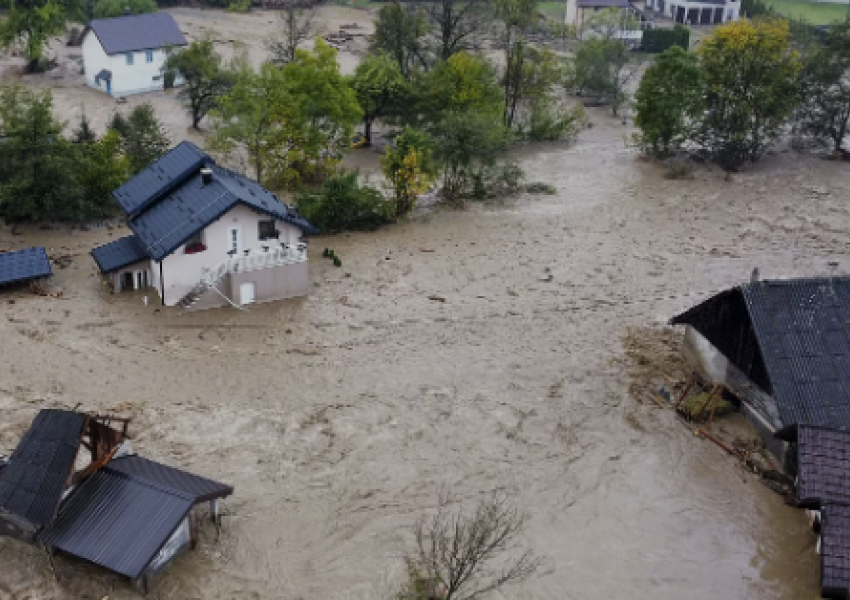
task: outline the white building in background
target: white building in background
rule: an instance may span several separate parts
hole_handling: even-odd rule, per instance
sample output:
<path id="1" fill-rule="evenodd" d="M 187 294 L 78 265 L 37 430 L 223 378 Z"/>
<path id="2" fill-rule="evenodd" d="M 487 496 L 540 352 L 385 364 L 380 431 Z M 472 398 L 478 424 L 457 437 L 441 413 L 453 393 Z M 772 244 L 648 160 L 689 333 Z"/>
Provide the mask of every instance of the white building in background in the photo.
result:
<path id="1" fill-rule="evenodd" d="M 646 9 L 650 14 L 670 18 L 676 22 L 689 25 L 716 24 L 740 20 L 741 0 L 647 0 Z"/>
<path id="2" fill-rule="evenodd" d="M 187 41 L 173 17 L 164 11 L 154 13 L 93 20 L 86 28 L 83 35 L 82 48 L 85 80 L 88 85 L 117 97 L 149 91 L 162 90 L 164 86 L 162 68 L 166 58 L 167 48 L 187 46 Z M 179 79 L 174 85 L 180 85 Z"/>

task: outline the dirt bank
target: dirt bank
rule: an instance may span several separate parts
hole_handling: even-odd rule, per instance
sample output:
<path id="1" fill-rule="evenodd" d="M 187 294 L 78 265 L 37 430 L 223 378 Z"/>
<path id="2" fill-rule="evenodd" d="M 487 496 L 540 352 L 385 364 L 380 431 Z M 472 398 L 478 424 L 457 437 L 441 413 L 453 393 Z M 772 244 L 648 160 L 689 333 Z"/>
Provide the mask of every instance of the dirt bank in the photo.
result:
<path id="1" fill-rule="evenodd" d="M 849 181 L 846 166 L 787 153 L 766 157 L 762 165 L 727 182 L 715 170 L 699 170 L 694 181 L 669 181 L 623 146 L 620 123 L 594 110 L 594 124 L 574 147 L 535 146 L 518 153 L 531 179 L 554 183 L 560 193 L 432 214 L 375 232 L 314 241 L 311 296 L 239 311 L 225 309 L 189 315 L 143 303 L 140 295 L 109 295 L 101 285 L 87 251 L 122 231 L 0 231 L 0 242 L 19 247 L 38 243 L 76 259 L 55 277 L 66 293 L 61 299 L 36 298 L 22 291 L 0 295 L 0 411 L 0 453 L 11 448 L 39 407 L 61 406 L 132 413 L 134 442 L 145 455 L 235 484 L 220 544 L 208 543 L 172 568 L 151 598 L 375 599 L 387 581 L 401 574 L 399 557 L 412 521 L 435 503 L 440 485 L 472 498 L 500 487 L 533 514 L 527 542 L 548 559 L 540 576 L 507 597 L 531 599 L 597 598 L 788 599 L 816 597 L 819 563 L 803 515 L 724 459 L 715 447 L 686 433 L 668 412 L 632 400 L 622 336 L 630 326 L 655 327 L 704 296 L 748 278 L 755 265 L 765 278 L 827 273 L 831 259 L 848 272 Z M 0 538 L 0 598 L 135 598 L 124 582 L 95 568 L 59 559 L 57 584 L 37 551 Z M 318 256 L 329 245 L 344 261 L 340 270 Z M 547 265 L 554 279 L 539 281 Z"/>

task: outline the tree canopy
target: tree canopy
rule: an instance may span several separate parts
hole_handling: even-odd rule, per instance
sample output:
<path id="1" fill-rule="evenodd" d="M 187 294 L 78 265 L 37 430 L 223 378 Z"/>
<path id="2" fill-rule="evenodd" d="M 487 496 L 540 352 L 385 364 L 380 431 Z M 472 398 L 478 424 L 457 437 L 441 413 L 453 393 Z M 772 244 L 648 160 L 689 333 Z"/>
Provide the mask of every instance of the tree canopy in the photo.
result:
<path id="1" fill-rule="evenodd" d="M 186 107 L 191 117 L 193 128 L 197 129 L 201 120 L 215 105 L 218 99 L 227 92 L 234 82 L 235 73 L 222 66 L 222 57 L 215 51 L 213 41 L 209 38 L 204 38 L 191 43 L 187 48 L 169 53 L 162 70 L 172 77 L 182 76 L 184 81 L 183 85 L 178 92 L 178 96 Z"/>
<path id="2" fill-rule="evenodd" d="M 22 44 L 29 71 L 37 71 L 43 65 L 45 41 L 51 36 L 64 32 L 66 21 L 74 19 L 82 18 L 83 9 L 79 0 L 20 0 L 12 2 L 8 12 L 0 23 L 0 44 L 7 48 L 17 44 Z"/>
<path id="3" fill-rule="evenodd" d="M 159 9 L 157 3 L 153 0 L 97 0 L 94 7 L 94 18 L 108 18 L 121 16 L 127 14 L 135 15 L 155 12 Z"/>

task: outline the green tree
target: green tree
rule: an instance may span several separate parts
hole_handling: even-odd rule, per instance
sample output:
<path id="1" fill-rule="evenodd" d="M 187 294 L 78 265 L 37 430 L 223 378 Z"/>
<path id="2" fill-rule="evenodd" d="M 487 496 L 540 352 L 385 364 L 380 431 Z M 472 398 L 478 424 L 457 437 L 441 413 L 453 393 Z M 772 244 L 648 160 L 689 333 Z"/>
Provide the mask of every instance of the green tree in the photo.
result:
<path id="1" fill-rule="evenodd" d="M 797 110 L 797 123 L 801 131 L 816 138 L 829 140 L 836 150 L 841 149 L 848 130 L 850 119 L 850 20 L 846 22 L 833 24 L 821 44 L 814 45 L 810 52 L 806 54 L 801 74 L 801 104 Z"/>
<path id="2" fill-rule="evenodd" d="M 706 110 L 699 141 L 726 170 L 733 170 L 748 162 L 756 162 L 781 135 L 798 102 L 797 77 L 801 67 L 798 53 L 791 48 L 788 22 L 784 20 L 743 20 L 722 25 L 703 41 L 699 53 L 706 80 Z"/>
<path id="3" fill-rule="evenodd" d="M 127 14 L 142 14 L 156 12 L 159 8 L 154 0 L 97 0 L 94 7 L 94 18 L 101 19 L 121 16 Z"/>
<path id="4" fill-rule="evenodd" d="M 476 34 L 484 29 L 486 20 L 489 15 L 487 8 L 488 0 L 408 0 L 410 5 L 417 8 L 425 17 L 429 25 L 429 31 L 433 40 L 431 53 L 436 59 L 445 61 L 458 52 L 472 50 L 472 41 Z"/>
<path id="5" fill-rule="evenodd" d="M 495 70 L 484 58 L 465 52 L 458 52 L 445 61 L 440 61 L 428 72 L 420 77 L 416 83 L 417 102 L 413 105 L 416 116 L 433 125 L 444 113 L 468 110 L 490 115 L 500 115 L 503 105 L 503 97 Z"/>
<path id="6" fill-rule="evenodd" d="M 504 27 L 503 41 L 502 45 L 505 57 L 505 69 L 503 77 L 504 99 L 503 121 L 506 127 L 512 128 L 520 100 L 525 93 L 528 71 L 527 63 L 533 50 L 529 46 L 527 35 L 533 22 L 537 15 L 537 0 L 498 0 L 496 4 L 496 11 Z"/>
<path id="7" fill-rule="evenodd" d="M 340 73 L 335 50 L 318 38 L 313 52 L 297 49 L 295 60 L 283 67 L 264 64 L 258 73 L 244 65 L 235 85 L 220 101 L 213 113 L 215 117 L 215 131 L 208 142 L 210 148 L 232 162 L 244 162 L 252 167 L 258 180 L 267 187 L 277 189 L 297 187 L 306 181 L 320 179 L 331 173 L 341 159 L 343 151 L 349 147 L 354 124 L 360 121 L 363 115 L 354 93 Z"/>
<path id="8" fill-rule="evenodd" d="M 299 0 L 285 0 L 280 9 L 280 27 L 275 34 L 266 39 L 266 46 L 271 56 L 271 61 L 280 65 L 285 65 L 294 60 L 298 46 L 312 38 L 316 33 L 315 19 L 316 13 L 316 7 L 305 7 L 304 3 Z"/>
<path id="9" fill-rule="evenodd" d="M 33 72 L 39 70 L 44 64 L 44 46 L 48 37 L 64 32 L 66 22 L 81 15 L 81 6 L 74 0 L 19 0 L 11 3 L 9 11 L 0 23 L 0 44 L 7 49 L 15 44 L 22 43 L 28 71 Z"/>
<path id="10" fill-rule="evenodd" d="M 502 124 L 500 116 L 470 111 L 447 113 L 436 126 L 434 132 L 436 156 L 442 167 L 442 194 L 448 201 L 459 201 L 464 198 L 485 195 L 485 176 L 487 170 L 495 165 L 500 154 L 508 148 L 512 139 L 511 132 Z"/>
<path id="11" fill-rule="evenodd" d="M 410 79 L 417 68 L 426 66 L 423 42 L 423 38 L 427 31 L 427 22 L 419 10 L 410 8 L 395 0 L 381 7 L 372 40 L 371 49 L 376 52 L 384 52 L 397 63 L 402 74 L 406 79 Z"/>
<path id="12" fill-rule="evenodd" d="M 235 74 L 222 66 L 222 56 L 215 51 L 213 41 L 208 37 L 192 42 L 186 49 L 170 52 L 163 66 L 165 76 L 174 78 L 181 74 L 185 82 L 177 94 L 190 114 L 193 128 L 197 130 L 201 120 L 215 105 L 217 100 L 228 91 L 234 83 Z"/>
<path id="13" fill-rule="evenodd" d="M 372 125 L 375 120 L 387 116 L 393 108 L 397 108 L 398 102 L 407 95 L 409 88 L 408 83 L 403 76 L 397 63 L 384 54 L 366 56 L 357 67 L 353 76 L 350 80 L 350 84 L 363 111 L 364 135 L 368 146 L 372 144 Z"/>
<path id="14" fill-rule="evenodd" d="M 427 133 L 421 130 L 407 127 L 393 140 L 381 162 L 383 173 L 392 186 L 394 199 L 394 217 L 398 218 L 412 212 L 417 196 L 425 192 L 430 182 L 436 174 L 437 168 L 432 156 L 433 141 Z"/>
<path id="15" fill-rule="evenodd" d="M 580 43 L 576 51 L 567 84 L 578 95 L 589 95 L 609 104 L 615 116 L 628 101 L 628 85 L 639 72 L 640 66 L 628 45 L 621 39 L 605 39 L 601 37 L 595 37 Z"/>
<path id="16" fill-rule="evenodd" d="M 71 175 L 78 189 L 77 200 L 73 218 L 77 220 L 106 216 L 114 212 L 115 207 L 110 193 L 122 185 L 128 178 L 130 165 L 123 153 L 121 136 L 115 130 L 110 130 L 101 138 L 78 143 L 74 147 L 74 169 Z"/>
<path id="17" fill-rule="evenodd" d="M 660 54 L 653 65 L 646 70 L 635 95 L 635 124 L 641 129 L 636 138 L 643 152 L 657 156 L 668 156 L 691 138 L 703 112 L 703 99 L 705 84 L 696 54 L 689 52 L 678 46 L 672 46 Z"/>
<path id="18" fill-rule="evenodd" d="M 334 174 L 326 179 L 319 191 L 303 191 L 296 196 L 295 204 L 300 215 L 324 232 L 333 233 L 349 230 L 372 230 L 391 221 L 391 207 L 378 190 L 358 184 L 358 175 L 354 172 Z"/>
<path id="19" fill-rule="evenodd" d="M 108 128 L 118 133 L 122 141 L 121 145 L 131 173 L 136 174 L 153 162 L 163 156 L 169 150 L 170 142 L 162 125 L 157 118 L 152 105 L 145 103 L 134 107 L 127 117 L 119 113 L 115 114 Z"/>

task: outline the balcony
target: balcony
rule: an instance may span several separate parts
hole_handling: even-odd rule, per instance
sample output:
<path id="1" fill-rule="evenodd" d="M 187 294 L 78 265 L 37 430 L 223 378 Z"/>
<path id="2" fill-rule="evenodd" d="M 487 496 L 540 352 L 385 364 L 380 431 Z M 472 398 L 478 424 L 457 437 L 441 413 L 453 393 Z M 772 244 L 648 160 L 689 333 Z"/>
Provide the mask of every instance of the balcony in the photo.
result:
<path id="1" fill-rule="evenodd" d="M 239 273 L 260 270 L 290 264 L 303 262 L 307 260 L 307 253 L 306 244 L 286 245 L 287 244 L 263 246 L 264 249 L 258 252 L 252 251 L 246 251 L 241 255 L 234 255 L 225 259 L 215 267 L 202 269 L 202 276 L 201 283 L 206 287 L 214 285 L 230 273 Z"/>

